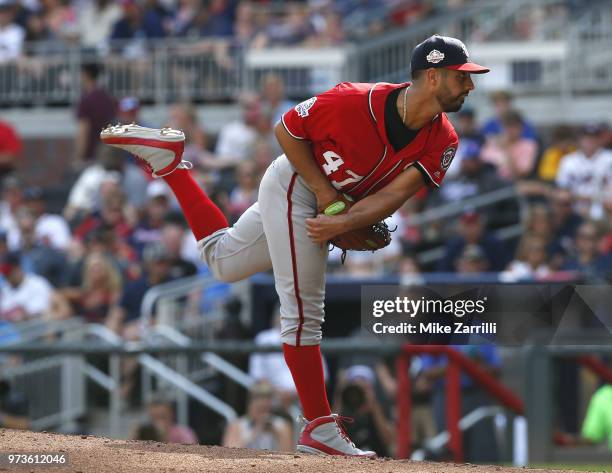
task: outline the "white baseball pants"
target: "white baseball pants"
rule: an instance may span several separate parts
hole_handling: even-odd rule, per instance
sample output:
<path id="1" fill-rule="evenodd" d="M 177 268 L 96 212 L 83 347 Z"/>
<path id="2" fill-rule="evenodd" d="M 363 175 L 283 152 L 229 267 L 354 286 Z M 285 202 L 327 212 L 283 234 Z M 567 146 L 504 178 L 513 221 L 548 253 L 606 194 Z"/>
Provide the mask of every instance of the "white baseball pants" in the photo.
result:
<path id="1" fill-rule="evenodd" d="M 257 202 L 244 213 L 233 227 L 220 230 L 198 242 L 202 258 L 219 281 L 233 282 L 246 278 L 258 272 L 273 269 L 276 290 L 279 296 L 281 308 L 281 336 L 283 343 L 296 346 L 321 344 L 321 327 L 324 317 L 325 275 L 328 251 L 326 246 L 321 247 L 310 240 L 306 233 L 305 220 L 317 214 L 316 197 L 297 174 L 285 155 L 281 155 L 270 165 L 261 181 Z"/>

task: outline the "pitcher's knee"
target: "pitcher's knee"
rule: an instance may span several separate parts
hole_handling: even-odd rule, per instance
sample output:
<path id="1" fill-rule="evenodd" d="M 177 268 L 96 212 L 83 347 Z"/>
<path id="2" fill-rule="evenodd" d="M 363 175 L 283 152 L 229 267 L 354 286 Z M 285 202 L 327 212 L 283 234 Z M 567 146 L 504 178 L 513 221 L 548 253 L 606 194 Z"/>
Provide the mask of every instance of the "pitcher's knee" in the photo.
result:
<path id="1" fill-rule="evenodd" d="M 203 260 L 206 264 L 211 274 L 215 280 L 222 282 L 231 283 L 239 281 L 246 277 L 243 270 L 241 270 L 234 265 L 225 264 L 213 258 L 207 258 L 203 257 Z"/>
<path id="2" fill-rule="evenodd" d="M 295 346 L 318 345 L 321 343 L 322 338 L 321 321 L 312 321 L 305 320 L 301 325 L 298 320 L 292 320 L 296 323 L 291 323 L 283 322 L 281 318 L 281 341 L 286 344 Z"/>

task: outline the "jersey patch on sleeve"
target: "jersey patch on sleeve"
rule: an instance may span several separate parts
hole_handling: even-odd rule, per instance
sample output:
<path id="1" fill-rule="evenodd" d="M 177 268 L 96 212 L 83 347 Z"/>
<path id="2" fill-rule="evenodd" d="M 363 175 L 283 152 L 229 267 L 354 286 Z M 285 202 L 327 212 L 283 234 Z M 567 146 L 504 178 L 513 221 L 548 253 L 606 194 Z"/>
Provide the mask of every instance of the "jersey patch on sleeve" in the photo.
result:
<path id="1" fill-rule="evenodd" d="M 441 168 L 445 171 L 449 168 L 454 157 L 456 152 L 456 147 L 450 146 L 446 148 L 442 154 L 440 164 Z"/>
<path id="2" fill-rule="evenodd" d="M 317 97 L 313 97 L 311 98 L 306 100 L 302 102 L 295 106 L 295 110 L 300 117 L 303 118 L 307 117 L 309 114 L 309 110 L 315 103 L 317 99 Z"/>

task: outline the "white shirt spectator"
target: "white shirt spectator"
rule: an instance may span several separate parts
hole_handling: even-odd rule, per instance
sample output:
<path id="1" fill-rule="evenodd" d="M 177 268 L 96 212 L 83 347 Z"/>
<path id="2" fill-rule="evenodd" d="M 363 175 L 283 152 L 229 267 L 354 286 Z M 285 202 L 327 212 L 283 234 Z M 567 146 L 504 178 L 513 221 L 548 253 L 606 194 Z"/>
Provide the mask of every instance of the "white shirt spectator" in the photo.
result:
<path id="1" fill-rule="evenodd" d="M 500 273 L 500 281 L 505 282 L 516 282 L 524 280 L 540 280 L 545 279 L 552 273 L 547 264 L 543 264 L 534 269 L 527 262 L 516 260 L 510 263 L 507 270 Z"/>
<path id="2" fill-rule="evenodd" d="M 25 274 L 22 282 L 15 288 L 5 280 L 0 290 L 0 319 L 11 321 L 18 321 L 21 311 L 25 312 L 28 318 L 38 316 L 48 311 L 51 303 L 52 287 L 46 279 L 40 276 L 33 274 Z"/>
<path id="3" fill-rule="evenodd" d="M 112 171 L 106 170 L 101 164 L 94 164 L 83 171 L 76 182 L 73 186 L 68 197 L 67 208 L 85 212 L 90 212 L 94 210 L 99 203 L 99 188 L 106 180 L 121 182 L 121 186 L 130 204 L 138 208 L 142 207 L 146 199 L 146 195 L 147 181 L 142 172 L 136 166 L 130 165 L 125 166 L 122 174 L 117 171 Z"/>
<path id="4" fill-rule="evenodd" d="M 292 376 L 281 353 L 256 353 L 250 356 L 249 363 L 249 374 L 257 380 L 266 380 L 278 390 L 295 392 L 295 387 Z M 256 345 L 275 345 L 279 346 L 282 344 L 279 328 L 273 326 L 273 328 L 259 332 L 254 339 Z"/>
<path id="5" fill-rule="evenodd" d="M 215 151 L 215 153 L 218 157 L 229 158 L 237 162 L 246 160 L 249 156 L 252 150 L 253 145 L 257 137 L 256 131 L 241 121 L 236 121 L 228 124 L 221 129 L 219 135 Z"/>
<path id="6" fill-rule="evenodd" d="M 54 214 L 43 214 L 36 220 L 35 229 L 35 236 L 39 242 L 59 250 L 66 250 L 71 242 L 71 234 L 70 229 L 66 221 L 62 216 Z"/>
<path id="7" fill-rule="evenodd" d="M 83 6 L 78 18 L 78 26 L 81 42 L 83 46 L 97 48 L 106 44 L 111 33 L 113 26 L 122 16 L 122 10 L 118 2 L 111 1 L 100 10 L 96 1 L 93 1 Z"/>
<path id="8" fill-rule="evenodd" d="M 25 32 L 21 27 L 15 24 L 9 24 L 8 26 L 2 27 L 0 25 L 0 64 L 17 58 L 21 55 Z"/>
<path id="9" fill-rule="evenodd" d="M 0 232 L 6 233 L 7 243 L 10 249 L 16 249 L 19 247 L 20 233 L 17 223 L 8 203 L 4 202 L 0 202 Z"/>
<path id="10" fill-rule="evenodd" d="M 602 206 L 601 202 L 606 191 L 612 187 L 612 151 L 600 149 L 588 159 L 581 150 L 568 154 L 562 158 L 557 176 L 556 182 L 559 187 L 568 189 L 579 199 L 577 211 L 582 214 L 586 214 L 592 218 L 599 219 L 602 215 Z"/>

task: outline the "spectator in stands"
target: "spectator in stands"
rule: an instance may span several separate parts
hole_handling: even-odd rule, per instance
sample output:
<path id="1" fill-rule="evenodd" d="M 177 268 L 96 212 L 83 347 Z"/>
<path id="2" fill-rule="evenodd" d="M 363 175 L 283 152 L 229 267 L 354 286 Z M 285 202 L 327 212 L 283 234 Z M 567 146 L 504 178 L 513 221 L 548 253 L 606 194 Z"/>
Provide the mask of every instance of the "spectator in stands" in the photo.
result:
<path id="1" fill-rule="evenodd" d="M 121 193 L 111 193 L 103 197 L 100 210 L 94 212 L 85 218 L 79 226 L 74 231 L 74 238 L 79 241 L 85 241 L 88 237 L 90 233 L 102 227 L 112 228 L 119 240 L 126 241 L 131 235 L 133 230 L 130 222 L 126 214 L 125 199 Z"/>
<path id="2" fill-rule="evenodd" d="M 312 31 L 307 39 L 303 43 L 305 47 L 332 47 L 341 45 L 346 41 L 345 30 L 342 23 L 342 17 L 337 12 L 332 9 L 328 9 L 325 13 L 317 18 L 318 22 L 311 16 L 310 24 Z"/>
<path id="3" fill-rule="evenodd" d="M 602 148 L 600 138 L 601 126 L 592 124 L 583 127 L 579 139 L 579 150 L 562 157 L 555 183 L 560 187 L 570 190 L 574 196 L 575 208 L 578 214 L 585 218 L 599 219 L 603 217 L 602 197 L 612 185 L 612 151 Z"/>
<path id="4" fill-rule="evenodd" d="M 233 121 L 225 125 L 221 128 L 215 150 L 215 155 L 214 159 L 208 160 L 204 163 L 207 167 L 216 168 L 234 167 L 239 163 L 247 159 L 256 140 L 258 123 L 262 118 L 262 111 L 259 97 L 253 94 L 244 94 L 240 99 L 242 115 L 240 120 Z"/>
<path id="5" fill-rule="evenodd" d="M 513 109 L 512 104 L 513 98 L 510 92 L 500 90 L 492 93 L 490 96 L 490 101 L 494 111 L 494 116 L 485 122 L 482 128 L 482 133 L 487 138 L 491 135 L 497 135 L 502 133 L 504 127 L 503 122 L 503 116 Z M 532 140 L 537 140 L 537 134 L 533 125 L 523 118 L 520 137 Z"/>
<path id="6" fill-rule="evenodd" d="M 465 154 L 474 154 L 474 149 L 480 149 L 484 143 L 484 137 L 478 128 L 474 110 L 470 108 L 462 108 L 456 115 L 456 131 L 460 139 L 459 145 L 452 163 L 446 174 L 446 180 L 456 177 L 462 169 L 462 162 Z"/>
<path id="7" fill-rule="evenodd" d="M 7 281 L 0 288 L 0 319 L 16 322 L 37 318 L 45 320 L 58 320 L 70 316 L 70 310 L 66 301 L 59 293 L 55 292 L 47 280 L 35 274 L 25 273 L 21 266 L 21 259 L 19 253 L 9 252 L 0 256 L 0 273 Z"/>
<path id="8" fill-rule="evenodd" d="M 138 124 L 142 126 L 147 126 L 147 124 L 141 120 L 140 115 L 140 102 L 137 97 L 129 96 L 123 98 L 119 101 L 118 108 L 118 115 L 117 119 L 119 123 L 128 124 L 133 123 Z"/>
<path id="9" fill-rule="evenodd" d="M 345 425 L 346 432 L 358 448 L 376 451 L 379 456 L 386 457 L 394 450 L 395 437 L 392 424 L 382 404 L 377 398 L 375 391 L 376 378 L 374 370 L 370 367 L 365 365 L 353 365 L 346 370 L 343 377 L 338 381 L 334 403 L 334 411 L 340 413 L 340 415 L 352 418 L 353 422 Z"/>
<path id="10" fill-rule="evenodd" d="M 555 182 L 561 161 L 564 156 L 573 152 L 576 150 L 574 134 L 574 130 L 570 126 L 564 125 L 559 125 L 553 129 L 551 136 L 551 143 L 544 151 L 538 165 L 537 177 L 544 182 L 553 183 Z"/>
<path id="11" fill-rule="evenodd" d="M 500 276 L 501 280 L 505 282 L 513 282 L 525 280 L 540 280 L 545 279 L 550 276 L 551 270 L 548 264 L 547 249 L 548 240 L 543 236 L 533 233 L 526 233 L 522 238 L 515 259 L 509 265 L 506 271 L 502 272 Z"/>
<path id="12" fill-rule="evenodd" d="M 41 8 L 42 20 L 45 30 L 49 32 L 51 39 L 67 43 L 75 41 L 78 37 L 78 32 L 77 15 L 73 5 L 69 2 L 58 0 L 42 0 L 40 3 Z"/>
<path id="13" fill-rule="evenodd" d="M 97 82 L 102 71 L 100 65 L 96 63 L 86 63 L 81 66 L 81 84 L 82 94 L 79 100 L 76 113 L 78 123 L 77 134 L 75 142 L 75 159 L 74 164 L 77 169 L 82 168 L 86 162 L 94 158 L 99 142 L 99 132 L 105 126 L 113 122 L 117 113 L 116 100 Z"/>
<path id="14" fill-rule="evenodd" d="M 209 140 L 207 135 L 200 123 L 195 106 L 189 103 L 177 103 L 170 106 L 169 119 L 168 127 L 183 130 L 186 136 L 184 156 L 189 160 L 196 163 L 206 160 L 211 159 L 211 156 L 207 149 Z"/>
<path id="15" fill-rule="evenodd" d="M 94 250 L 106 252 L 113 257 L 121 269 L 123 278 L 130 280 L 140 277 L 140 268 L 137 262 L 138 256 L 135 250 L 129 243 L 132 232 L 132 222 L 127 216 L 125 203 L 122 193 L 116 192 L 103 198 L 101 210 L 90 215 L 74 230 L 74 237 L 71 249 L 71 259 L 77 261 L 75 269 L 79 267 L 87 253 Z M 78 285 L 80 270 L 77 270 L 76 275 L 73 271 L 72 285 Z"/>
<path id="16" fill-rule="evenodd" d="M 490 418 L 481 420 L 463 433 L 463 441 L 465 457 L 465 461 L 473 463 L 493 463 L 499 461 L 499 455 L 493 420 Z M 445 431 L 447 427 L 446 416 L 446 398 L 447 394 L 445 377 L 448 361 L 445 356 L 422 355 L 422 373 L 433 385 L 433 405 L 435 421 L 439 432 Z M 494 345 L 464 345 L 455 347 L 483 370 L 494 376 L 498 376 L 500 369 L 501 361 Z M 462 416 L 466 415 L 478 408 L 493 404 L 483 389 L 478 386 L 467 374 L 462 374 L 460 383 Z"/>
<path id="17" fill-rule="evenodd" d="M 11 388 L 10 384 L 5 380 L 0 380 L 0 428 L 12 429 L 31 430 L 31 422 L 29 416 L 29 404 L 25 395 L 21 392 L 15 389 Z"/>
<path id="18" fill-rule="evenodd" d="M 136 57 L 137 52 L 144 52 L 142 42 L 147 39 L 151 39 L 162 38 L 166 36 L 163 24 L 163 18 L 159 11 L 153 8 L 148 8 L 141 4 L 136 0 L 122 0 L 121 5 L 123 8 L 123 15 L 119 20 L 114 23 L 110 37 L 111 40 L 120 40 L 128 43 L 122 50 L 124 57 Z"/>
<path id="19" fill-rule="evenodd" d="M 482 273 L 487 271 L 491 266 L 491 262 L 487 258 L 484 252 L 480 246 L 473 244 L 467 244 L 463 250 L 456 263 L 456 270 L 459 275 L 465 275 Z"/>
<path id="20" fill-rule="evenodd" d="M 287 99 L 285 95 L 285 87 L 282 79 L 278 74 L 270 73 L 263 77 L 261 84 L 261 95 L 262 99 L 261 103 L 263 115 L 270 123 L 273 126 L 280 121 L 283 114 L 296 105 L 296 103 Z"/>
<path id="21" fill-rule="evenodd" d="M 108 47 L 107 42 L 111 34 L 113 26 L 122 17 L 122 11 L 119 3 L 112 0 L 94 0 L 85 4 L 80 7 L 78 18 L 78 30 L 81 45 L 87 50 L 100 51 Z"/>
<path id="22" fill-rule="evenodd" d="M 154 180 L 147 187 L 147 199 L 142 216 L 136 225 L 130 237 L 130 244 L 135 248 L 140 256 L 145 248 L 148 244 L 159 242 L 161 238 L 162 227 L 166 217 L 170 210 L 170 199 L 169 190 L 166 183 L 162 180 Z"/>
<path id="23" fill-rule="evenodd" d="M 480 214 L 472 210 L 468 210 L 461 217 L 459 221 L 459 235 L 448 240 L 446 245 L 445 254 L 438 266 L 438 271 L 454 272 L 457 268 L 456 265 L 458 260 L 464 249 L 468 245 L 476 245 L 480 247 L 490 264 L 487 271 L 502 271 L 507 263 L 507 257 L 504 245 L 495 237 L 485 231 L 484 223 Z"/>
<path id="24" fill-rule="evenodd" d="M 209 35 L 213 37 L 230 37 L 234 34 L 233 27 L 235 16 L 236 2 L 233 0 L 212 0 L 209 4 L 209 20 L 210 28 Z"/>
<path id="25" fill-rule="evenodd" d="M 554 188 L 549 195 L 549 201 L 551 202 L 552 216 L 552 229 L 551 233 L 552 239 L 548 252 L 552 255 L 551 265 L 553 269 L 559 269 L 561 266 L 565 257 L 573 252 L 574 248 L 574 239 L 577 231 L 583 220 L 582 218 L 573 211 L 572 204 L 572 194 L 568 189 Z"/>
<path id="26" fill-rule="evenodd" d="M 274 146 L 270 142 L 270 141 L 264 138 L 258 138 L 253 145 L 251 154 L 249 160 L 255 164 L 255 168 L 257 182 L 260 181 L 268 167 L 278 154 L 277 154 Z"/>
<path id="27" fill-rule="evenodd" d="M 488 136 L 482 151 L 481 156 L 484 161 L 492 164 L 496 167 L 498 175 L 504 179 L 512 181 L 528 178 L 535 168 L 538 149 L 537 142 L 531 138 L 526 138 L 521 134 L 524 126 L 522 116 L 513 109 L 501 115 L 502 130 L 497 134 Z"/>
<path id="28" fill-rule="evenodd" d="M 0 232 L 5 234 L 8 245 L 11 249 L 18 249 L 19 241 L 19 229 L 17 224 L 16 215 L 23 201 L 23 186 L 20 180 L 15 176 L 7 176 L 2 183 L 2 198 L 0 202 Z"/>
<path id="29" fill-rule="evenodd" d="M 578 271 L 588 282 L 603 282 L 604 278 L 608 278 L 612 277 L 612 253 L 600 254 L 598 246 L 600 238 L 600 231 L 597 225 L 593 221 L 588 221 L 581 224 L 577 232 L 575 242 L 575 254 L 569 257 L 565 262 L 561 269 L 569 271 Z"/>
<path id="30" fill-rule="evenodd" d="M 402 256 L 397 265 L 397 270 L 400 277 L 400 283 L 402 286 L 419 285 L 425 284 L 421 273 L 421 269 L 418 260 L 415 255 L 407 254 Z"/>
<path id="31" fill-rule="evenodd" d="M 43 189 L 39 187 L 32 187 L 25 190 L 23 196 L 23 204 L 29 213 L 35 220 L 35 236 L 40 244 L 62 251 L 66 251 L 69 245 L 71 238 L 70 230 L 66 221 L 61 215 L 46 213 L 46 202 L 47 198 Z"/>
<path id="32" fill-rule="evenodd" d="M 604 235 L 601 242 L 601 249 L 602 254 L 612 253 L 612 189 L 606 192 L 603 201 L 604 211 L 606 216 L 603 220 L 604 224 Z"/>
<path id="33" fill-rule="evenodd" d="M 313 32 L 312 26 L 309 21 L 308 12 L 305 5 L 297 3 L 290 3 L 284 16 L 278 21 L 271 21 L 265 31 L 264 41 L 258 40 L 258 47 L 284 46 L 300 46 Z"/>
<path id="34" fill-rule="evenodd" d="M 121 188 L 131 206 L 137 208 L 143 207 L 146 199 L 147 180 L 141 170 L 134 164 L 129 163 L 125 158 L 124 152 L 115 148 L 105 146 L 98 149 L 98 157 L 97 162 L 87 167 L 81 174 L 70 191 L 67 203 L 62 215 L 72 224 L 79 223 L 85 216 L 99 209 L 101 202 L 101 190 L 107 182 L 115 182 L 120 183 Z"/>
<path id="35" fill-rule="evenodd" d="M 161 441 L 166 443 L 187 444 L 198 444 L 198 440 L 196 434 L 190 427 L 177 424 L 175 418 L 175 410 L 171 401 L 167 398 L 158 394 L 148 403 L 147 407 L 148 415 L 150 423 L 154 426 L 161 435 Z"/>
<path id="36" fill-rule="evenodd" d="M 294 450 L 293 436 L 290 424 L 280 416 L 273 414 L 273 402 L 276 394 L 273 387 L 268 382 L 259 382 L 250 387 L 246 414 L 228 425 L 223 436 L 222 446 L 229 447 L 259 449 L 287 452 Z"/>
<path id="37" fill-rule="evenodd" d="M 17 60 L 22 54 L 22 49 L 25 36 L 25 30 L 15 22 L 15 16 L 18 1 L 14 0 L 0 0 L 0 65 L 8 63 Z"/>
<path id="38" fill-rule="evenodd" d="M 510 183 L 499 178 L 494 167 L 484 162 L 480 157 L 481 147 L 474 141 L 468 141 L 462 148 L 462 160 L 458 163 L 460 170 L 453 178 L 447 180 L 439 191 L 428 196 L 428 208 L 443 205 L 484 194 L 509 186 Z M 514 223 L 518 217 L 514 204 L 509 204 L 506 200 L 488 207 L 484 212 L 489 223 L 496 227 L 509 223 Z M 458 165 L 453 162 L 453 166 Z"/>
<path id="39" fill-rule="evenodd" d="M 183 257 L 183 253 L 185 246 L 185 227 L 182 221 L 177 221 L 170 218 L 166 218 L 161 229 L 161 236 L 160 241 L 164 248 L 168 254 L 170 267 L 169 272 L 169 277 L 173 280 L 193 276 L 197 274 L 197 267 L 193 262 L 189 261 Z"/>
<path id="40" fill-rule="evenodd" d="M 0 179 L 14 172 L 19 164 L 19 160 L 23 147 L 21 139 L 12 125 L 7 122 L 0 120 Z"/>
<path id="41" fill-rule="evenodd" d="M 59 287 L 64 281 L 67 262 L 65 252 L 46 244 L 41 243 L 36 233 L 35 218 L 26 209 L 22 209 L 18 215 L 18 223 L 20 234 L 20 245 L 19 249 L 22 259 L 22 265 L 25 271 L 34 273 L 43 277 L 49 281 L 55 287 Z"/>
<path id="42" fill-rule="evenodd" d="M 86 256 L 82 266 L 82 282 L 80 286 L 63 288 L 62 292 L 71 304 L 74 312 L 77 316 L 82 317 L 86 322 L 104 324 L 111 308 L 117 304 L 121 295 L 122 285 L 121 275 L 116 265 L 110 257 L 100 252 L 92 252 Z"/>
<path id="43" fill-rule="evenodd" d="M 231 222 L 236 222 L 243 213 L 248 208 L 257 201 L 259 183 L 257 179 L 256 170 L 256 164 L 251 160 L 242 162 L 237 166 L 236 173 L 236 186 L 231 192 L 229 197 L 230 201 Z"/>
<path id="44" fill-rule="evenodd" d="M 117 304 L 111 307 L 107 320 L 107 326 L 118 334 L 128 339 L 137 339 L 140 335 L 139 320 L 142 301 L 146 292 L 152 287 L 170 281 L 170 256 L 164 246 L 159 243 L 155 243 L 146 247 L 143 254 L 143 263 L 146 273 L 140 278 L 124 285 L 122 294 Z"/>
<path id="45" fill-rule="evenodd" d="M 284 360 L 282 353 L 278 352 L 271 352 L 269 353 L 254 353 L 250 355 L 248 373 L 257 381 L 264 381 L 269 383 L 277 392 L 279 396 L 280 404 L 284 411 L 290 412 L 290 407 L 297 402 L 297 394 L 292 376 Z M 272 345 L 281 346 L 280 327 L 280 307 L 276 307 L 272 319 L 272 325 L 269 329 L 261 331 L 255 336 L 254 343 L 257 345 Z"/>
<path id="46" fill-rule="evenodd" d="M 255 8 L 253 2 L 246 0 L 242 0 L 237 6 L 235 19 L 233 27 L 234 31 L 234 36 L 233 40 L 237 47 L 258 47 L 257 40 L 265 40 L 265 35 L 261 34 L 267 13 L 265 9 Z"/>

